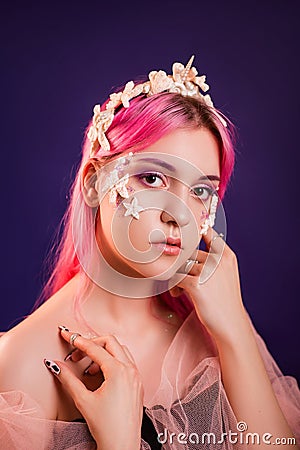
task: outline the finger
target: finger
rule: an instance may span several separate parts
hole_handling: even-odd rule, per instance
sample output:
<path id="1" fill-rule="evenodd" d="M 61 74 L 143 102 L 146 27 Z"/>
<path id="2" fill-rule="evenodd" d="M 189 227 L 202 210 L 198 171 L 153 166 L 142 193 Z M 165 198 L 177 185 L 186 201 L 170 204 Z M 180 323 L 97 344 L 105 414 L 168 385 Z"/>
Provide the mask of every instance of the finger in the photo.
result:
<path id="1" fill-rule="evenodd" d="M 68 361 L 69 360 L 73 362 L 77 362 L 81 360 L 85 357 L 86 357 L 86 354 L 80 350 L 76 348 L 75 348 L 71 350 L 64 359 L 64 361 Z"/>
<path id="2" fill-rule="evenodd" d="M 204 241 L 206 245 L 207 252 L 212 253 L 221 254 L 224 250 L 226 243 L 224 240 L 216 230 L 210 227 L 208 230 L 206 235 L 202 235 Z"/>
<path id="3" fill-rule="evenodd" d="M 98 364 L 103 372 L 105 377 L 109 376 L 116 367 L 116 359 L 104 348 L 100 345 L 95 343 L 94 340 L 85 338 L 79 334 L 73 342 L 74 347 L 78 349 L 86 355 L 90 357 L 90 359 Z M 65 341 L 70 342 L 70 338 L 73 333 L 64 329 L 60 329 L 60 334 Z"/>
<path id="4" fill-rule="evenodd" d="M 77 348 L 71 350 L 64 359 L 64 361 L 67 361 L 78 362 L 87 357 L 87 356 L 84 352 Z M 109 352 L 112 356 L 116 357 L 116 355 L 112 348 L 113 347 L 107 343 L 108 339 L 104 337 L 98 337 L 93 339 L 93 341 L 97 344 L 101 346 Z M 116 359 L 126 363 L 127 361 L 126 359 L 119 356 L 120 357 Z"/>
<path id="5" fill-rule="evenodd" d="M 209 254 L 205 251 L 201 250 L 195 250 L 189 259 L 187 259 L 185 263 L 178 269 L 177 273 L 181 274 L 185 274 L 190 273 L 193 268 L 199 266 L 200 263 L 204 263 L 208 255 Z M 175 293 L 174 296 L 177 296 L 177 293 Z M 195 271 L 196 270 L 192 271 L 195 272 Z"/>
<path id="6" fill-rule="evenodd" d="M 181 292 L 185 291 L 189 291 L 188 290 L 191 285 L 191 283 L 195 281 L 195 276 L 187 274 L 184 278 L 177 283 L 176 288 L 177 286 L 180 290 L 181 288 Z"/>
<path id="7" fill-rule="evenodd" d="M 206 250 L 209 251 L 211 243 L 212 238 L 217 234 L 215 230 L 211 227 L 209 227 L 206 234 L 203 234 L 202 237 L 203 240 L 206 245 Z"/>
<path id="8" fill-rule="evenodd" d="M 199 264 L 194 264 L 184 278 L 179 280 L 176 284 L 177 287 L 181 288 L 186 290 L 197 282 L 199 285 L 203 285 L 214 273 L 216 271 L 219 264 L 221 260 L 222 254 L 218 254 L 211 252 L 206 254 L 206 258 L 203 264 L 201 261 Z"/>
<path id="9" fill-rule="evenodd" d="M 211 264 L 215 264 L 215 254 L 211 252 L 209 253 L 205 251 L 201 250 L 198 250 L 195 258 L 195 262 L 193 264 L 192 260 L 191 263 L 187 266 L 188 270 L 186 272 L 187 274 L 195 276 L 199 276 L 200 275 L 202 271 L 204 266 L 209 263 Z"/>
<path id="10" fill-rule="evenodd" d="M 102 369 L 101 362 L 99 361 L 100 355 L 105 358 L 105 354 L 117 359 L 121 362 L 128 363 L 128 357 L 124 351 L 121 345 L 115 336 L 110 335 L 106 336 L 102 336 L 92 339 L 87 339 L 80 335 L 73 341 L 73 345 L 88 356 L 94 361 L 98 363 Z M 62 337 L 69 343 L 71 336 L 75 334 L 62 328 L 60 332 Z M 97 348 L 101 349 L 106 353 L 97 352 Z"/>
<path id="11" fill-rule="evenodd" d="M 63 387 L 69 394 L 73 399 L 78 409 L 82 413 L 81 407 L 84 403 L 84 399 L 86 399 L 90 393 L 83 383 L 81 382 L 67 366 L 65 363 L 56 360 L 44 359 L 44 363 L 48 370 L 59 380 Z"/>
<path id="12" fill-rule="evenodd" d="M 200 274 L 203 267 L 203 264 L 201 262 L 197 261 L 193 262 L 195 263 L 191 263 L 188 267 L 188 270 L 185 271 L 186 274 L 194 276 L 198 276 Z"/>
<path id="13" fill-rule="evenodd" d="M 170 287 L 169 292 L 171 296 L 177 298 L 175 297 L 179 297 L 182 294 L 183 290 L 179 287 L 177 286 L 175 286 L 171 288 Z"/>
<path id="14" fill-rule="evenodd" d="M 99 365 L 92 361 L 87 367 L 84 371 L 84 375 L 89 375 L 93 376 L 99 374 L 101 374 L 103 379 L 104 380 L 102 372 L 99 366 Z"/>
<path id="15" fill-rule="evenodd" d="M 114 335 L 108 335 L 106 336 L 102 336 L 98 337 L 94 340 L 98 345 L 98 343 L 106 349 L 109 353 L 120 361 L 126 364 L 130 361 L 130 359 L 124 349 L 124 347 Z"/>

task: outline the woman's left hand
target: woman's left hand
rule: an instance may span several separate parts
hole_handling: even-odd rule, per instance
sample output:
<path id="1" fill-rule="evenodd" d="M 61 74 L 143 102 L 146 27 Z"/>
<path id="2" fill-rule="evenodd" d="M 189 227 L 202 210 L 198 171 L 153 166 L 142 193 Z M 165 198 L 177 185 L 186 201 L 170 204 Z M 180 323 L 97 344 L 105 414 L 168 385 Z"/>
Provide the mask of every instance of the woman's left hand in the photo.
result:
<path id="1" fill-rule="evenodd" d="M 193 259 L 198 262 L 193 265 L 184 279 L 178 283 L 176 287 L 170 290 L 171 295 L 178 294 L 178 287 L 184 290 L 189 296 L 193 302 L 198 316 L 201 321 L 212 335 L 218 340 L 234 339 L 239 331 L 240 327 L 248 328 L 249 324 L 248 318 L 242 300 L 237 257 L 232 250 L 218 234 L 214 229 L 209 228 L 207 235 L 202 235 L 208 251 L 198 250 Z"/>
<path id="2" fill-rule="evenodd" d="M 136 450 L 140 448 L 142 418 L 143 414 L 143 398 L 144 392 L 139 372 L 132 356 L 127 347 L 123 345 L 113 336 L 100 336 L 89 340 L 77 333 L 73 333 L 64 327 L 60 327 L 60 334 L 63 339 L 73 345 L 74 351 L 68 355 L 76 363 L 87 356 L 92 361 L 83 374 L 97 375 L 104 380 L 100 386 L 93 390 L 88 389 L 83 381 L 76 376 L 66 363 L 59 361 L 44 360 L 45 365 L 58 379 L 64 388 L 74 400 L 75 405 L 86 421 L 90 431 L 95 440 L 99 450 L 117 450 L 121 448 L 125 450 Z"/>

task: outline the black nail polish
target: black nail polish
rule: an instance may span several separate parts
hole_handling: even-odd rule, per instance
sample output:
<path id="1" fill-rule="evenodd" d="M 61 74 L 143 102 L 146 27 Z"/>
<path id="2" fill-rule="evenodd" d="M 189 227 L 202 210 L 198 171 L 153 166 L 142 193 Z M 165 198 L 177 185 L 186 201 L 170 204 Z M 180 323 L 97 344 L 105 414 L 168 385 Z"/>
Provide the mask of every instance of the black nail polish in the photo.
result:
<path id="1" fill-rule="evenodd" d="M 70 330 L 66 327 L 61 325 L 57 327 L 60 329 L 60 330 L 69 332 Z"/>
<path id="2" fill-rule="evenodd" d="M 64 361 L 67 361 L 72 360 L 72 355 L 74 352 L 75 350 L 76 352 L 76 348 L 75 348 L 69 352 L 64 359 Z"/>
<path id="3" fill-rule="evenodd" d="M 57 375 L 59 375 L 61 370 L 60 369 L 58 365 L 54 362 L 50 360 L 46 359 L 44 359 L 44 363 L 49 370 L 53 373 Z"/>

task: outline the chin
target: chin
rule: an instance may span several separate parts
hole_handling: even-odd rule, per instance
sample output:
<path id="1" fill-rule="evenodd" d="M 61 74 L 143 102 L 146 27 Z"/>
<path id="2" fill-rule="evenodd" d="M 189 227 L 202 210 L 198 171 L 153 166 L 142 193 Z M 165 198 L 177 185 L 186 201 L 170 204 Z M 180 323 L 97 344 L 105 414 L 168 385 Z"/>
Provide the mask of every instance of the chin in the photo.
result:
<path id="1" fill-rule="evenodd" d="M 139 264 L 139 266 L 134 268 L 142 277 L 147 278 L 151 278 L 157 281 L 167 281 L 171 279 L 176 273 L 179 268 L 182 264 L 177 263 L 170 264 L 170 262 L 165 262 L 157 261 L 150 264 Z"/>

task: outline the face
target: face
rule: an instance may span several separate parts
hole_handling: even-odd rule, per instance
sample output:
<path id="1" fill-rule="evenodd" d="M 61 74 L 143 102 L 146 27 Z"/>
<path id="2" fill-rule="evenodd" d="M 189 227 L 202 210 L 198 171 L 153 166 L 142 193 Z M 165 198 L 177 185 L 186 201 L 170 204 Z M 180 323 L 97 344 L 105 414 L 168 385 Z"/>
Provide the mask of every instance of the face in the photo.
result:
<path id="1" fill-rule="evenodd" d="M 219 184 L 220 173 L 218 144 L 215 137 L 206 128 L 196 130 L 179 130 L 164 137 L 144 150 L 133 155 L 128 164 L 124 166 L 123 176 L 127 174 L 128 181 L 114 191 L 115 199 L 109 190 L 102 196 L 96 220 L 96 238 L 99 249 L 108 263 L 119 272 L 128 276 L 150 278 L 167 279 L 189 258 L 201 240 L 200 229 L 208 215 L 212 195 Z M 104 180 L 114 176 L 115 161 L 108 168 L 108 172 L 104 171 Z M 128 194 L 130 198 L 123 198 Z"/>

